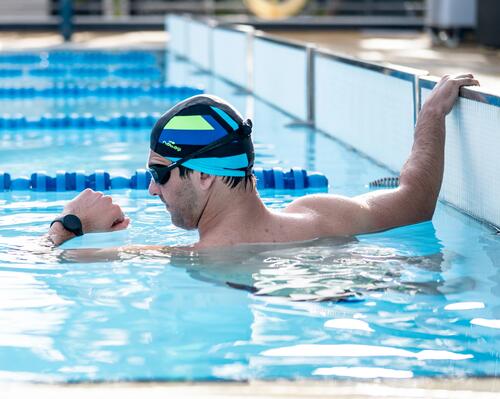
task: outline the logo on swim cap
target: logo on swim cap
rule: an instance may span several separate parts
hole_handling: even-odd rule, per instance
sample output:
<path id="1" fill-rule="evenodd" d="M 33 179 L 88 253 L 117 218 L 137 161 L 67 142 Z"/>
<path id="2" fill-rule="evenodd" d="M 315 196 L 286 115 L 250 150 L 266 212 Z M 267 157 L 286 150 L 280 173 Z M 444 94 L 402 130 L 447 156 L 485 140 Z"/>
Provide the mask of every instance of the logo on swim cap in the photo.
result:
<path id="1" fill-rule="evenodd" d="M 176 143 L 172 141 L 162 141 L 162 145 L 163 144 L 175 150 L 176 151 L 180 152 L 181 151 L 181 147 L 175 145 Z"/>

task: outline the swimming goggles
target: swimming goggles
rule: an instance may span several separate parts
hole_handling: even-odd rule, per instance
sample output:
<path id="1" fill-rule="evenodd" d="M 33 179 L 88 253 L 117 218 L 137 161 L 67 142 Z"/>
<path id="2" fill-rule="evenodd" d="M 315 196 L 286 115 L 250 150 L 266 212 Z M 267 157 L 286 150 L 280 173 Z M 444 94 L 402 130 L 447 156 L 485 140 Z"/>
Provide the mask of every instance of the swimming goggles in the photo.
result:
<path id="1" fill-rule="evenodd" d="M 234 141 L 239 141 L 250 135 L 251 129 L 251 122 L 245 121 L 243 126 L 241 126 L 239 130 L 233 133 L 229 133 L 225 136 L 201 148 L 174 162 L 169 165 L 161 165 L 157 164 L 149 165 L 147 168 L 156 184 L 163 185 L 169 181 L 172 170 L 180 166 L 187 161 L 212 150 L 220 147 Z M 244 134 L 237 134 L 240 129 Z M 246 123 L 250 123 L 250 128 L 247 127 Z"/>

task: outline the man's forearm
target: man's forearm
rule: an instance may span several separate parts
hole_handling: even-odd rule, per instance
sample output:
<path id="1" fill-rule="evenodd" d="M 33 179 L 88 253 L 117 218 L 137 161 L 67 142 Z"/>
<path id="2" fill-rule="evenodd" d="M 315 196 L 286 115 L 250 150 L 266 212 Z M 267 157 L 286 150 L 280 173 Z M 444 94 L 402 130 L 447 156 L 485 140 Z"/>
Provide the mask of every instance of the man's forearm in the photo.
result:
<path id="1" fill-rule="evenodd" d="M 400 182 L 401 186 L 409 190 L 412 196 L 412 201 L 424 218 L 428 218 L 432 217 L 438 197 L 443 177 L 444 167 L 445 125 L 445 114 L 437 110 L 430 106 L 424 106 L 421 111 L 418 118 L 414 136 L 414 143 L 409 157 L 402 169 L 400 176 Z"/>

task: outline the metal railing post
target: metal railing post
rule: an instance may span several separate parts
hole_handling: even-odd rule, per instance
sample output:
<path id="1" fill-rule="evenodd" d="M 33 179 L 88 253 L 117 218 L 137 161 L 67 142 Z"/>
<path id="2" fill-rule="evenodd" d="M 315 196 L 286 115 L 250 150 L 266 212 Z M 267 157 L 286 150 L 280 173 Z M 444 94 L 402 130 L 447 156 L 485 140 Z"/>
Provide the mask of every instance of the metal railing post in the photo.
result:
<path id="1" fill-rule="evenodd" d="M 314 59 L 315 45 L 311 44 L 307 44 L 306 49 L 306 57 L 307 61 L 306 70 L 306 89 L 307 97 L 306 101 L 307 113 L 307 123 L 312 126 L 316 125 L 315 124 L 315 72 Z"/>
<path id="2" fill-rule="evenodd" d="M 248 92 L 252 93 L 254 89 L 254 50 L 255 32 L 255 28 L 251 27 L 247 31 L 247 57 L 246 61 L 247 69 L 247 79 L 246 88 L 245 88 Z"/>
<path id="3" fill-rule="evenodd" d="M 60 17 L 61 21 L 60 26 L 60 31 L 65 41 L 70 41 L 72 36 L 73 30 L 73 0 L 59 0 L 60 10 Z"/>

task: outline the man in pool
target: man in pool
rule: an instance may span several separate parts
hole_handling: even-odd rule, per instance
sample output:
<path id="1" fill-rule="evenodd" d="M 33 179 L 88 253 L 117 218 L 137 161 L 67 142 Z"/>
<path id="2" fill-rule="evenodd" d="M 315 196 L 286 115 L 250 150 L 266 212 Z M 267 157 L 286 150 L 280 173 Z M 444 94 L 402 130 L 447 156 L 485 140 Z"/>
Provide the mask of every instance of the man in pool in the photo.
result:
<path id="1" fill-rule="evenodd" d="M 179 103 L 162 116 L 154 126 L 151 135 L 148 167 L 153 177 L 149 187 L 149 193 L 160 198 L 170 213 L 174 225 L 184 229 L 198 229 L 199 241 L 190 248 L 197 249 L 252 243 L 277 243 L 309 240 L 321 237 L 348 236 L 379 231 L 429 220 L 433 216 L 443 176 L 445 135 L 445 117 L 451 110 L 458 96 L 460 87 L 479 84 L 470 73 L 454 77 L 444 76 L 427 99 L 419 115 L 414 134 L 414 141 L 410 156 L 401 170 L 399 188 L 370 192 L 353 198 L 328 194 L 309 195 L 296 199 L 280 212 L 267 209 L 256 191 L 252 169 L 254 158 L 253 145 L 250 136 L 252 125 L 249 120 L 244 121 L 236 110 L 219 98 L 205 95 L 196 96 Z M 78 235 L 96 232 L 116 231 L 127 228 L 130 221 L 110 196 L 87 189 L 67 204 L 59 218 L 52 223 L 46 238 L 56 246 Z M 158 247 L 135 247 L 139 252 L 141 248 L 162 250 Z"/>

